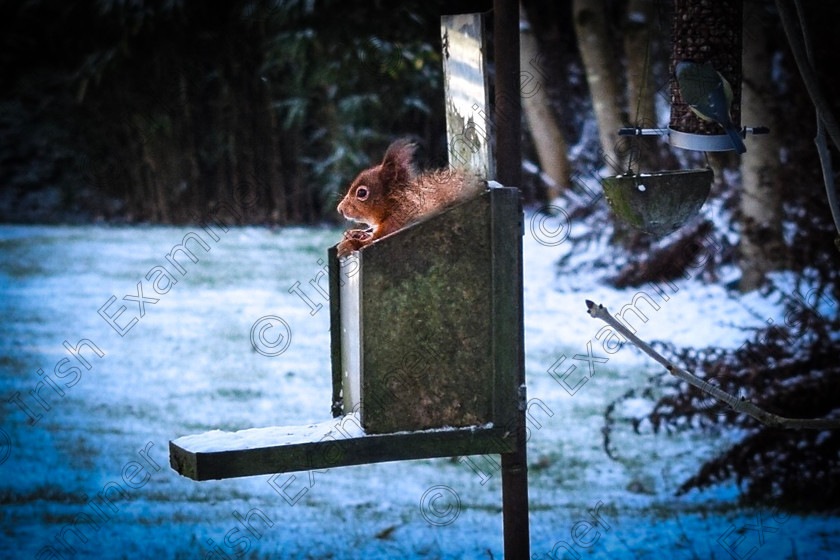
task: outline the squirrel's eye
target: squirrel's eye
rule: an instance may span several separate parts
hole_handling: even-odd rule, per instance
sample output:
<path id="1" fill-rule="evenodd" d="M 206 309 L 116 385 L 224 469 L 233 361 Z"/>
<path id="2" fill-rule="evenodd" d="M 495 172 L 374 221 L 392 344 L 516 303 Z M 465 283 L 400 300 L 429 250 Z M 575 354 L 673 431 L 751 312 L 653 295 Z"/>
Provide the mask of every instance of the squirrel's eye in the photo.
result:
<path id="1" fill-rule="evenodd" d="M 359 200 L 365 200 L 368 198 L 369 192 L 367 187 L 361 186 L 357 189 L 356 194 L 356 198 Z"/>

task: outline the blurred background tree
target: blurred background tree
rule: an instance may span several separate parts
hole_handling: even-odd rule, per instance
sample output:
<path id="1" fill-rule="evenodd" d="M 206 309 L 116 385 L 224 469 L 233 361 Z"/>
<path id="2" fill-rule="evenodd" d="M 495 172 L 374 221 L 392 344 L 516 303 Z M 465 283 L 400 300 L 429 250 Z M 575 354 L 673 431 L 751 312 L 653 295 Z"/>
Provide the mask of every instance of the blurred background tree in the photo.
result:
<path id="1" fill-rule="evenodd" d="M 242 222 L 283 224 L 315 221 L 330 213 L 337 192 L 392 136 L 411 133 L 438 155 L 445 154 L 439 38 L 439 6 L 422 3 L 394 6 L 379 1 L 356 6 L 340 1 L 237 1 L 211 5 L 195 0 L 132 2 L 90 0 L 71 3 L 49 1 L 1 4 L 3 93 L 0 102 L 0 155 L 2 166 L 2 219 L 51 221 L 96 219 L 172 223 L 193 222 L 220 201 L 229 201 L 234 188 L 252 193 L 259 201 Z"/>

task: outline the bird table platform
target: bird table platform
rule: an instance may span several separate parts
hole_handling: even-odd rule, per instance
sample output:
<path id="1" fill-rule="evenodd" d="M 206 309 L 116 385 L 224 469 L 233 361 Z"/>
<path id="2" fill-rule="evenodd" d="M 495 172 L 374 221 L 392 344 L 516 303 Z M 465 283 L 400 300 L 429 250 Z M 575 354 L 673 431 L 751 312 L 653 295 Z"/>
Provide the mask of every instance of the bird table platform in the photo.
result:
<path id="1" fill-rule="evenodd" d="M 332 410 L 335 418 L 310 426 L 270 427 L 231 432 L 216 431 L 182 437 L 170 442 L 170 462 L 176 472 L 198 481 L 389 461 L 490 453 L 509 453 L 515 448 L 517 412 L 524 396 L 517 384 L 522 349 L 521 266 L 522 215 L 519 190 L 514 188 L 493 188 L 438 215 L 383 238 L 340 262 L 333 247 L 329 252 L 333 397 Z"/>

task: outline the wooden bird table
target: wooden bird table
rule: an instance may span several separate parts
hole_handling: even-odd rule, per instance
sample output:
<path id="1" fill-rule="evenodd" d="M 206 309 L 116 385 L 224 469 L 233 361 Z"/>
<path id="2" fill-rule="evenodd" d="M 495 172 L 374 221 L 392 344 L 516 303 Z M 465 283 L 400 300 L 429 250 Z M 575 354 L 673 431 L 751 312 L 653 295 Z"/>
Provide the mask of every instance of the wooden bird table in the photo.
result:
<path id="1" fill-rule="evenodd" d="M 528 493 L 523 429 L 525 408 L 522 289 L 522 212 L 519 189 L 496 187 L 433 217 L 383 238 L 345 259 L 338 259 L 335 247 L 328 249 L 333 399 L 331 405 L 333 417 L 315 425 L 259 428 L 232 432 L 215 431 L 181 437 L 170 442 L 170 464 L 182 476 L 201 481 L 392 461 L 481 454 L 501 454 L 506 557 L 528 558 Z M 484 76 L 482 21 L 480 14 L 442 17 L 449 145 L 452 165 L 471 168 L 489 177 L 493 167 L 490 157 Z"/>

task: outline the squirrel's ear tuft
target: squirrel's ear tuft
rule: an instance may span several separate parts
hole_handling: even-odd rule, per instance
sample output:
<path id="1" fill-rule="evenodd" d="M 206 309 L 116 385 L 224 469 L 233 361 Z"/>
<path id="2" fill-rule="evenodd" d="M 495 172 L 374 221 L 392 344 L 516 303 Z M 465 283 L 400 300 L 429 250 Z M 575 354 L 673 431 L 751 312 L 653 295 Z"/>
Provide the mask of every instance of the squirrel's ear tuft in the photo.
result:
<path id="1" fill-rule="evenodd" d="M 382 164 L 382 178 L 386 185 L 390 185 L 398 183 L 405 183 L 411 180 L 414 175 L 413 160 L 416 145 L 407 139 L 401 139 L 392 143 L 386 152 Z"/>

